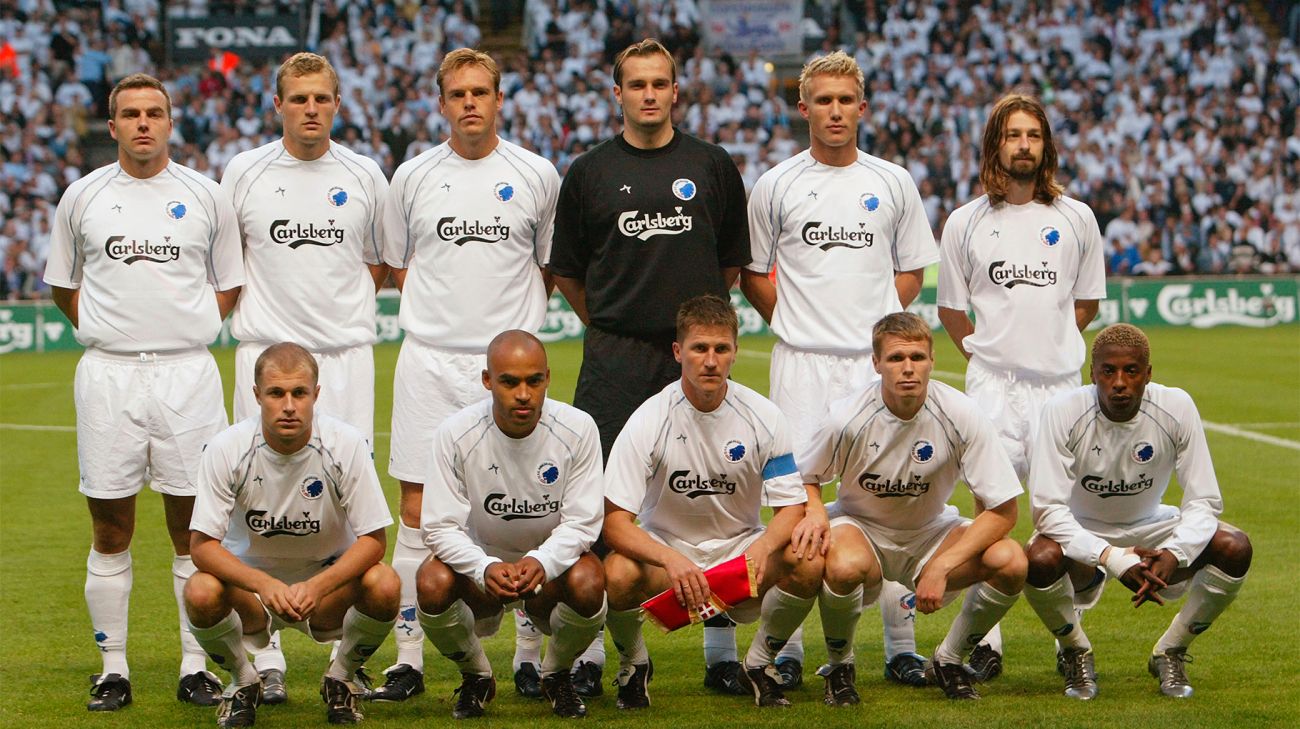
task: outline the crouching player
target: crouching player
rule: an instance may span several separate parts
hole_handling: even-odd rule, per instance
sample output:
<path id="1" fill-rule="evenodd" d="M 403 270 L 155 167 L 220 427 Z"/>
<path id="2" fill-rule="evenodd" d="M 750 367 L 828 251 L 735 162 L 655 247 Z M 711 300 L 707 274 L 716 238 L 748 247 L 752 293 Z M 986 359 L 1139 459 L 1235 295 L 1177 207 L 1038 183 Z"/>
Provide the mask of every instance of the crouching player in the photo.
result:
<path id="1" fill-rule="evenodd" d="M 809 516 L 793 533 L 795 551 L 818 545 L 831 534 L 819 604 L 830 664 L 819 672 L 826 678 L 825 703 L 834 706 L 857 704 L 853 648 L 854 633 L 864 603 L 873 599 L 884 579 L 915 589 L 918 611 L 929 614 L 938 610 L 964 588 L 971 588 L 946 637 L 935 652 L 927 676 L 953 699 L 979 699 L 962 662 L 1014 603 L 1023 585 L 1027 563 L 1021 547 L 1007 536 L 1017 517 L 1016 497 L 1023 491 L 993 426 L 971 399 L 944 383 L 929 381 L 934 362 L 930 327 L 912 313 L 892 313 L 873 327 L 873 362 L 881 378 L 857 395 L 838 401 L 798 460 L 807 487 L 815 491 L 839 477 L 838 500 L 822 508 L 819 498 L 810 498 Z M 947 502 L 959 478 L 987 508 L 972 521 L 961 517 Z"/>
<path id="2" fill-rule="evenodd" d="M 394 570 L 380 562 L 386 550 L 385 528 L 393 523 L 374 466 L 371 446 L 355 427 L 313 410 L 319 393 L 317 362 L 305 348 L 280 342 L 259 355 L 254 368 L 254 391 L 261 415 L 237 423 L 214 438 L 203 451 L 191 537 L 191 550 L 198 572 L 186 583 L 184 599 L 193 634 L 210 658 L 233 674 L 218 710 L 219 727 L 253 726 L 263 684 L 244 647 L 264 648 L 274 630 L 293 626 L 320 643 L 341 641 L 320 685 L 329 723 L 349 724 L 361 721 L 355 673 L 391 632 L 399 606 L 400 582 Z"/>
<path id="3" fill-rule="evenodd" d="M 1155 645 L 1147 666 L 1164 695 L 1182 699 L 1193 694 L 1185 669 L 1188 645 L 1228 607 L 1242 586 L 1252 558 L 1252 544 L 1243 532 L 1218 520 L 1222 500 L 1198 411 L 1186 392 L 1151 382 L 1150 348 L 1145 334 L 1130 324 L 1114 324 L 1101 331 L 1092 344 L 1091 385 L 1062 394 L 1048 402 L 1042 414 L 1040 436 L 1031 455 L 1030 489 L 1036 532 L 1028 547 L 1029 569 L 1025 598 L 1059 642 L 1058 667 L 1065 676 L 1065 696 L 1088 701 L 1098 693 L 1091 645 L 1079 622 L 1083 610 L 1095 603 L 1106 577 L 1116 578 L 1132 591 L 1135 608 L 1148 601 L 1162 604 L 1187 592 L 1187 601 Z M 1183 491 L 1181 508 L 1160 503 L 1175 471 Z"/>
<path id="4" fill-rule="evenodd" d="M 504 610 L 520 601 L 534 624 L 551 638 L 541 666 L 541 691 L 559 717 L 582 717 L 588 713 L 570 678 L 571 665 L 596 636 L 606 615 L 604 575 L 600 562 L 589 550 L 600 532 L 603 480 L 599 433 L 590 415 L 545 396 L 550 379 L 545 349 L 534 336 L 518 329 L 499 334 L 489 345 L 482 383 L 492 396 L 449 417 L 435 432 L 422 509 L 423 539 L 433 553 L 418 569 L 416 587 L 420 626 L 438 651 L 457 665 L 463 677 L 452 716 L 460 720 L 484 715 L 484 705 L 495 696 L 495 679 L 478 637 L 495 633 Z"/>
<path id="5" fill-rule="evenodd" d="M 673 353 L 682 366 L 682 377 L 638 407 L 615 442 L 606 474 L 605 541 L 613 551 L 605 561 L 610 608 L 607 626 L 620 655 L 617 706 L 622 709 L 647 708 L 651 666 L 643 636 L 640 603 L 670 587 L 684 607 L 697 611 L 711 596 L 704 570 L 745 553 L 756 569 L 761 600 L 749 600 L 729 613 L 740 622 L 762 621 L 742 665 L 759 706 L 788 706 L 773 659 L 811 609 L 821 577 L 820 554 L 796 555 L 789 545 L 790 532 L 803 516 L 807 493 L 800 482 L 785 421 L 776 406 L 751 389 L 727 379 L 736 356 L 738 322 L 734 308 L 720 297 L 708 295 L 687 300 L 678 310 Z M 773 507 L 774 515 L 765 530 L 759 515 L 763 504 Z"/>

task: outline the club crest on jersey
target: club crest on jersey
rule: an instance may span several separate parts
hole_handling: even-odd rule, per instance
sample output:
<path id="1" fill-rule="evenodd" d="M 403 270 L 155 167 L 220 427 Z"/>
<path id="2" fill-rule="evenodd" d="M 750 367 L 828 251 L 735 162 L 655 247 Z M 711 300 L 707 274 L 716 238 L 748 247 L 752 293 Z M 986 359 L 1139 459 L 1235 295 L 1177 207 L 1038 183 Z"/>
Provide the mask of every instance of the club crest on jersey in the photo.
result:
<path id="1" fill-rule="evenodd" d="M 559 468 L 552 462 L 547 461 L 539 465 L 536 473 L 539 483 L 545 486 L 549 486 L 554 484 L 558 481 L 560 474 Z"/>
<path id="2" fill-rule="evenodd" d="M 300 487 L 300 491 L 303 497 L 312 500 L 320 498 L 324 491 L 324 485 L 321 479 L 315 476 L 309 476 L 303 480 Z"/>
<path id="3" fill-rule="evenodd" d="M 1052 226 L 1045 226 L 1040 231 L 1040 241 L 1046 246 L 1050 248 L 1054 247 L 1061 242 L 1061 232 Z"/>
<path id="4" fill-rule="evenodd" d="M 509 182 L 498 182 L 494 188 L 494 195 L 498 201 L 505 203 L 511 201 L 515 195 L 514 187 Z"/>
<path id="5" fill-rule="evenodd" d="M 333 187 L 329 190 L 327 198 L 330 205 L 336 207 L 341 207 L 348 202 L 349 197 L 346 191 L 340 187 Z"/>
<path id="6" fill-rule="evenodd" d="M 723 454 L 725 459 L 731 463 L 737 463 L 744 459 L 747 451 L 744 444 L 737 440 L 731 440 L 726 443 Z"/>
<path id="7" fill-rule="evenodd" d="M 935 452 L 935 448 L 933 444 L 926 440 L 922 439 L 915 442 L 911 450 L 911 459 L 918 464 L 924 464 L 929 462 L 934 458 Z"/>
<path id="8" fill-rule="evenodd" d="M 859 197 L 859 205 L 867 212 L 874 212 L 879 208 L 880 200 L 878 196 L 872 193 L 865 193 Z"/>
<path id="9" fill-rule="evenodd" d="M 1150 462 L 1154 458 L 1155 452 L 1154 447 L 1150 442 L 1142 441 L 1136 444 L 1133 449 L 1131 455 L 1133 462 L 1140 464 L 1145 464 Z"/>
<path id="10" fill-rule="evenodd" d="M 693 181 L 685 178 L 679 178 L 673 182 L 671 188 L 674 195 L 679 199 L 685 201 L 693 200 L 697 193 L 697 186 Z"/>
<path id="11" fill-rule="evenodd" d="M 169 201 L 165 207 L 165 211 L 168 217 L 174 220 L 180 220 L 184 218 L 188 209 L 184 203 L 177 201 Z"/>

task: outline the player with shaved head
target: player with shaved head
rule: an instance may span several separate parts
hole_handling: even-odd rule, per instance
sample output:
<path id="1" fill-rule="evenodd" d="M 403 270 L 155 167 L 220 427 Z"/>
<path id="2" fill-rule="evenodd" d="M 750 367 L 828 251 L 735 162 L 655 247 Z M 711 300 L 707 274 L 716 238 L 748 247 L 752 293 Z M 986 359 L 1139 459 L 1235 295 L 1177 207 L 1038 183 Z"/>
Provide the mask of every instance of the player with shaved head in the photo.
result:
<path id="1" fill-rule="evenodd" d="M 361 720 L 356 672 L 393 629 L 400 595 L 400 582 L 394 570 L 382 563 L 391 516 L 377 478 L 370 444 L 357 428 L 316 410 L 319 368 L 315 357 L 301 345 L 280 342 L 264 350 L 254 364 L 255 398 L 261 412 L 232 426 L 209 442 L 203 453 L 196 506 L 191 524 L 191 548 L 198 571 L 185 586 L 185 602 L 193 633 L 204 650 L 233 675 L 218 711 L 219 727 L 253 726 L 263 695 L 263 682 L 245 647 L 264 647 L 279 628 L 295 627 L 320 643 L 340 642 L 319 687 L 329 723 L 355 723 Z"/>
<path id="2" fill-rule="evenodd" d="M 496 692 L 495 678 L 478 637 L 494 634 L 505 608 L 520 605 L 551 642 L 540 667 L 540 690 L 559 717 L 585 717 L 587 708 L 574 689 L 570 673 L 573 662 L 598 633 L 606 613 L 604 573 L 600 562 L 590 551 L 601 529 L 603 474 L 599 435 L 593 419 L 581 410 L 546 397 L 550 376 L 544 345 L 528 331 L 510 330 L 496 336 L 489 344 L 480 383 L 491 396 L 452 415 L 434 432 L 425 486 L 420 532 L 431 554 L 418 569 L 416 583 L 420 625 L 438 651 L 457 665 L 462 677 L 452 714 L 457 720 L 481 716 Z"/>
<path id="3" fill-rule="evenodd" d="M 1253 557 L 1251 543 L 1242 531 L 1219 520 L 1223 502 L 1198 410 L 1187 392 L 1152 382 L 1150 346 L 1143 332 L 1130 324 L 1113 324 L 1098 334 L 1092 346 L 1091 385 L 1058 395 L 1045 405 L 1039 427 L 1040 436 L 1033 449 L 1029 484 L 1036 531 L 1028 546 L 1029 568 L 1026 599 L 1058 641 L 1058 668 L 1065 677 L 1065 695 L 1083 701 L 1098 694 L 1092 647 L 1080 624 L 1083 611 L 1096 602 L 1095 586 L 1112 577 L 1132 591 L 1135 608 L 1149 601 L 1163 604 L 1186 593 L 1187 601 L 1155 645 L 1147 664 L 1165 696 L 1184 699 L 1193 693 L 1185 668 L 1190 643 L 1213 624 L 1239 593 Z M 1183 492 L 1180 506 L 1161 503 L 1174 474 Z M 1093 597 L 1080 602 L 1079 594 Z"/>

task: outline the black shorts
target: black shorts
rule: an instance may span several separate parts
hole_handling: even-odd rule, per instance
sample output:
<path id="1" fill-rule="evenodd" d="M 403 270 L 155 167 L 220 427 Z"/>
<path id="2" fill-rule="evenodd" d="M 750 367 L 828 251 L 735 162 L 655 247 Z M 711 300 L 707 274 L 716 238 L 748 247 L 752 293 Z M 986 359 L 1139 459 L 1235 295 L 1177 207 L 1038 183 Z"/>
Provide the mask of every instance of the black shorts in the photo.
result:
<path id="1" fill-rule="evenodd" d="M 681 366 L 673 357 L 671 337 L 654 340 L 626 336 L 588 327 L 584 337 L 583 358 L 574 398 L 574 405 L 592 416 L 599 429 L 603 456 L 606 462 L 617 437 L 633 412 L 648 399 L 681 377 Z"/>

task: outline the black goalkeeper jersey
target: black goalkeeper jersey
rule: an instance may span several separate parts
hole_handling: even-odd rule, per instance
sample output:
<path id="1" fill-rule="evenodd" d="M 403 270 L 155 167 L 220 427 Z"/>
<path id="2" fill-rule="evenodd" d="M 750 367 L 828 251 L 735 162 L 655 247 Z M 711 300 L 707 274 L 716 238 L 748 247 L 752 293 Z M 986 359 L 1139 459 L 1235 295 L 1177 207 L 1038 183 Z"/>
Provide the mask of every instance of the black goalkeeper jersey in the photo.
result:
<path id="1" fill-rule="evenodd" d="M 633 147 L 620 135 L 603 142 L 576 159 L 562 183 L 549 268 L 557 275 L 584 281 L 591 324 L 606 331 L 650 339 L 672 339 L 677 308 L 686 299 L 706 293 L 728 296 L 720 269 L 744 266 L 751 261 L 744 185 L 734 164 L 724 149 L 675 130 L 670 144 L 650 151 Z"/>

